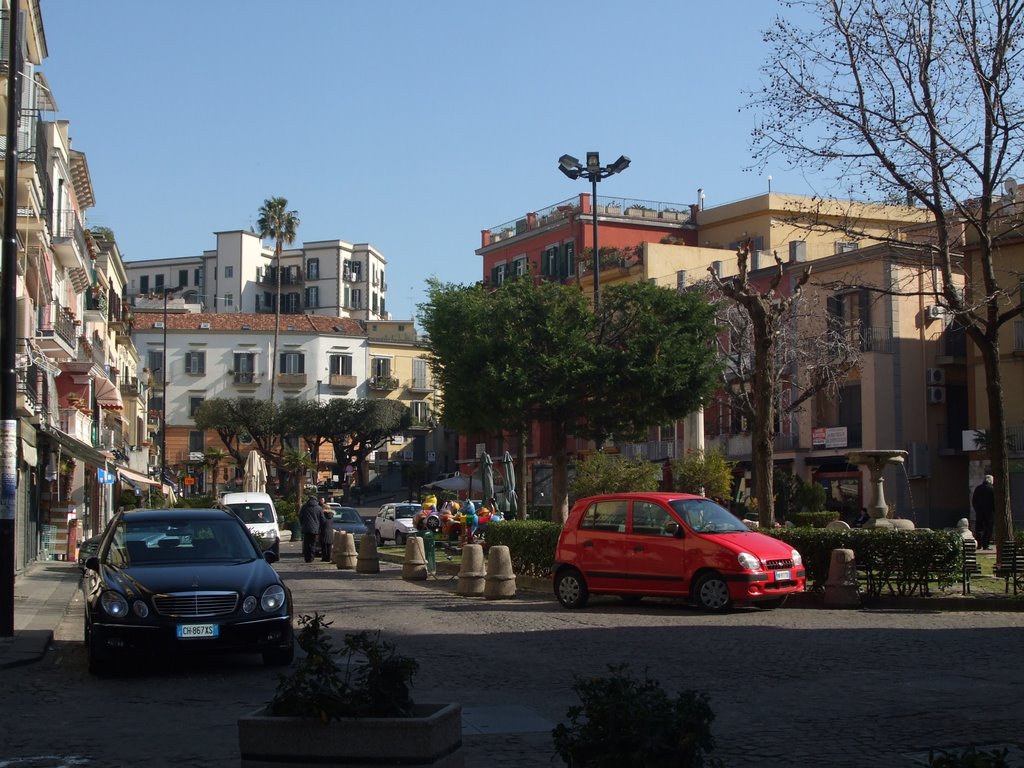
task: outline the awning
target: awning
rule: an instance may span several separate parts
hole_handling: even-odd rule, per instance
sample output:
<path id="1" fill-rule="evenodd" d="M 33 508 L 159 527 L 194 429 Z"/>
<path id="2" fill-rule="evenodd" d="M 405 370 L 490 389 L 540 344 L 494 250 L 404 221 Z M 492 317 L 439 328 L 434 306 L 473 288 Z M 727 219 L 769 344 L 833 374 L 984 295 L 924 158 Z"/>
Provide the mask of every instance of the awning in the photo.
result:
<path id="1" fill-rule="evenodd" d="M 97 467 L 105 467 L 112 463 L 112 454 L 100 451 L 90 445 L 85 444 L 58 430 L 49 429 L 38 436 L 48 439 L 50 443 L 58 445 L 65 451 L 77 459 Z"/>
<path id="2" fill-rule="evenodd" d="M 117 410 L 123 409 L 123 402 L 118 387 L 113 384 L 110 380 L 102 377 L 98 377 L 94 380 L 95 396 L 97 404 L 106 409 Z"/>
<path id="3" fill-rule="evenodd" d="M 132 484 L 155 486 L 160 486 L 159 480 L 154 480 L 143 474 L 123 467 L 118 467 L 118 474 L 120 478 Z"/>

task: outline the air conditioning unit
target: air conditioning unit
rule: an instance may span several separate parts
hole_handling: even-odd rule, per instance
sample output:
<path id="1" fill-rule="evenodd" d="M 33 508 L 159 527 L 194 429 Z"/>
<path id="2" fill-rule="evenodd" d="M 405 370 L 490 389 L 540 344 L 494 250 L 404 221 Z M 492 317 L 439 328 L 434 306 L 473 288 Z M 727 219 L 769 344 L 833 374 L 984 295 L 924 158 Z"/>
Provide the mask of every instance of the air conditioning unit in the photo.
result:
<path id="1" fill-rule="evenodd" d="M 946 391 L 944 387 L 938 386 L 929 386 L 927 391 L 928 401 L 929 404 L 941 404 L 946 402 Z"/>
<path id="2" fill-rule="evenodd" d="M 207 330 L 211 327 L 209 322 L 204 322 L 200 323 L 199 328 L 203 330 Z"/>
<path id="3" fill-rule="evenodd" d="M 927 386 L 944 386 L 946 382 L 945 370 L 941 368 L 928 368 L 926 372 Z"/>
<path id="4" fill-rule="evenodd" d="M 161 321 L 157 321 L 153 323 L 153 328 L 160 329 L 164 328 L 164 323 Z"/>
<path id="5" fill-rule="evenodd" d="M 926 305 L 925 310 L 926 318 L 930 320 L 938 319 L 944 316 L 947 311 L 946 307 L 939 305 Z"/>

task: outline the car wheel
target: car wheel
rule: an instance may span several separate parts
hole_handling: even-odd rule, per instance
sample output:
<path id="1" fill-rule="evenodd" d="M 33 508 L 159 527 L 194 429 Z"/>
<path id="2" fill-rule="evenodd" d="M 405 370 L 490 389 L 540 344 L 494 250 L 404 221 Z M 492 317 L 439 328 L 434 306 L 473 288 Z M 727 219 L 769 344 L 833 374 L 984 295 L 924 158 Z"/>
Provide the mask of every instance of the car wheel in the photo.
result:
<path id="1" fill-rule="evenodd" d="M 574 568 L 563 570 L 558 576 L 555 583 L 555 595 L 562 606 L 572 609 L 585 607 L 589 597 L 589 592 L 582 574 Z"/>
<path id="2" fill-rule="evenodd" d="M 397 546 L 403 546 L 406 542 L 407 538 L 406 534 L 400 532 L 396 532 L 395 537 L 395 541 Z"/>
<path id="3" fill-rule="evenodd" d="M 694 595 L 699 607 L 708 612 L 720 612 L 730 608 L 731 602 L 728 586 L 723 578 L 718 573 L 707 573 L 698 580 L 694 588 Z"/>
<path id="4" fill-rule="evenodd" d="M 291 664 L 294 659 L 294 644 L 285 649 L 277 649 L 269 651 L 264 651 L 262 655 L 264 665 L 269 666 L 287 666 Z"/>

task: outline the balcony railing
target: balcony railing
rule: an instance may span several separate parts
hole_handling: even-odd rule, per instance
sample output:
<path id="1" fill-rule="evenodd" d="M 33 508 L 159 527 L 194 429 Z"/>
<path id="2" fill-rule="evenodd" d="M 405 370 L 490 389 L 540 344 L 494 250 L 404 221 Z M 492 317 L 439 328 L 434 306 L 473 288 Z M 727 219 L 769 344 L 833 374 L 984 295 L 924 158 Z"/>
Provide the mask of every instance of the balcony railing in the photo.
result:
<path id="1" fill-rule="evenodd" d="M 239 385 L 254 385 L 258 384 L 257 373 L 249 371 L 236 371 L 229 374 L 232 378 L 234 384 Z"/>
<path id="2" fill-rule="evenodd" d="M 328 383 L 331 388 L 350 389 L 355 387 L 357 382 L 355 375 L 334 374 L 330 374 Z"/>
<path id="3" fill-rule="evenodd" d="M 669 458 L 675 458 L 675 444 L 671 441 L 649 441 L 644 443 L 628 443 L 620 446 L 621 455 L 626 458 L 635 459 L 655 460 Z"/>
<path id="4" fill-rule="evenodd" d="M 23 397 L 23 407 L 24 415 L 34 415 L 40 406 L 46 404 L 48 391 L 45 385 L 45 378 L 42 370 L 34 363 L 25 368 L 17 370 L 17 392 Z"/>
<path id="5" fill-rule="evenodd" d="M 281 286 L 291 286 L 304 284 L 307 281 L 302 269 L 285 267 L 281 273 Z M 272 267 L 266 269 L 258 275 L 257 282 L 262 285 L 276 286 L 277 280 L 276 269 Z"/>
<path id="6" fill-rule="evenodd" d="M 1007 446 L 1012 453 L 1019 454 L 1024 454 L 1024 425 L 1006 425 Z"/>
<path id="7" fill-rule="evenodd" d="M 56 337 L 63 341 L 70 350 L 75 350 L 77 346 L 76 336 L 77 338 L 75 319 L 68 309 L 55 302 L 41 306 L 39 310 L 38 327 L 38 337 L 43 338 L 51 338 Z"/>
<path id="8" fill-rule="evenodd" d="M 430 381 L 425 378 L 413 378 L 408 385 L 408 389 L 415 392 L 433 392 L 433 387 Z"/>
<path id="9" fill-rule="evenodd" d="M 369 383 L 369 389 L 379 391 L 389 391 L 397 389 L 399 385 L 398 378 L 387 375 L 378 375 L 370 378 Z"/>
<path id="10" fill-rule="evenodd" d="M 307 382 L 307 374 L 303 373 L 279 373 L 277 376 L 277 383 L 283 387 L 304 387 Z"/>

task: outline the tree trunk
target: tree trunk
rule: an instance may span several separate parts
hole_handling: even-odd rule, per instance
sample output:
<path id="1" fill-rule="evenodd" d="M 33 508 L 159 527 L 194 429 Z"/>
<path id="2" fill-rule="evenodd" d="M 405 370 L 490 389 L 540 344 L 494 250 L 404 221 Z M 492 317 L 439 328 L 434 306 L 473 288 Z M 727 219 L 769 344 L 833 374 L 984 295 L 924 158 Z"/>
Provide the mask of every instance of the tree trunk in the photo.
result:
<path id="1" fill-rule="evenodd" d="M 271 382 L 270 403 L 274 402 L 278 353 L 279 332 L 281 308 L 281 256 L 282 248 L 280 238 L 276 243 L 276 289 L 275 312 L 275 323 L 273 347 L 273 351 L 271 365 Z"/>
<path id="2" fill-rule="evenodd" d="M 569 510 L 568 499 L 568 459 L 566 449 L 566 443 L 567 435 L 564 423 L 556 420 L 552 425 L 552 521 L 565 523 L 567 519 Z"/>
<path id="3" fill-rule="evenodd" d="M 775 525 L 773 480 L 774 458 L 773 436 L 778 382 L 774 375 L 776 355 L 771 323 L 764 312 L 751 312 L 756 354 L 752 381 L 754 406 L 751 453 L 759 526 L 771 528 Z"/>
<path id="4" fill-rule="evenodd" d="M 986 342 L 980 349 L 986 376 L 986 389 L 989 425 L 987 446 L 994 483 L 994 496 L 995 506 L 993 524 L 993 539 L 1000 551 L 1003 543 L 1013 538 L 1013 527 L 1008 484 L 1009 477 L 1004 408 L 997 332 L 986 338 Z"/>

